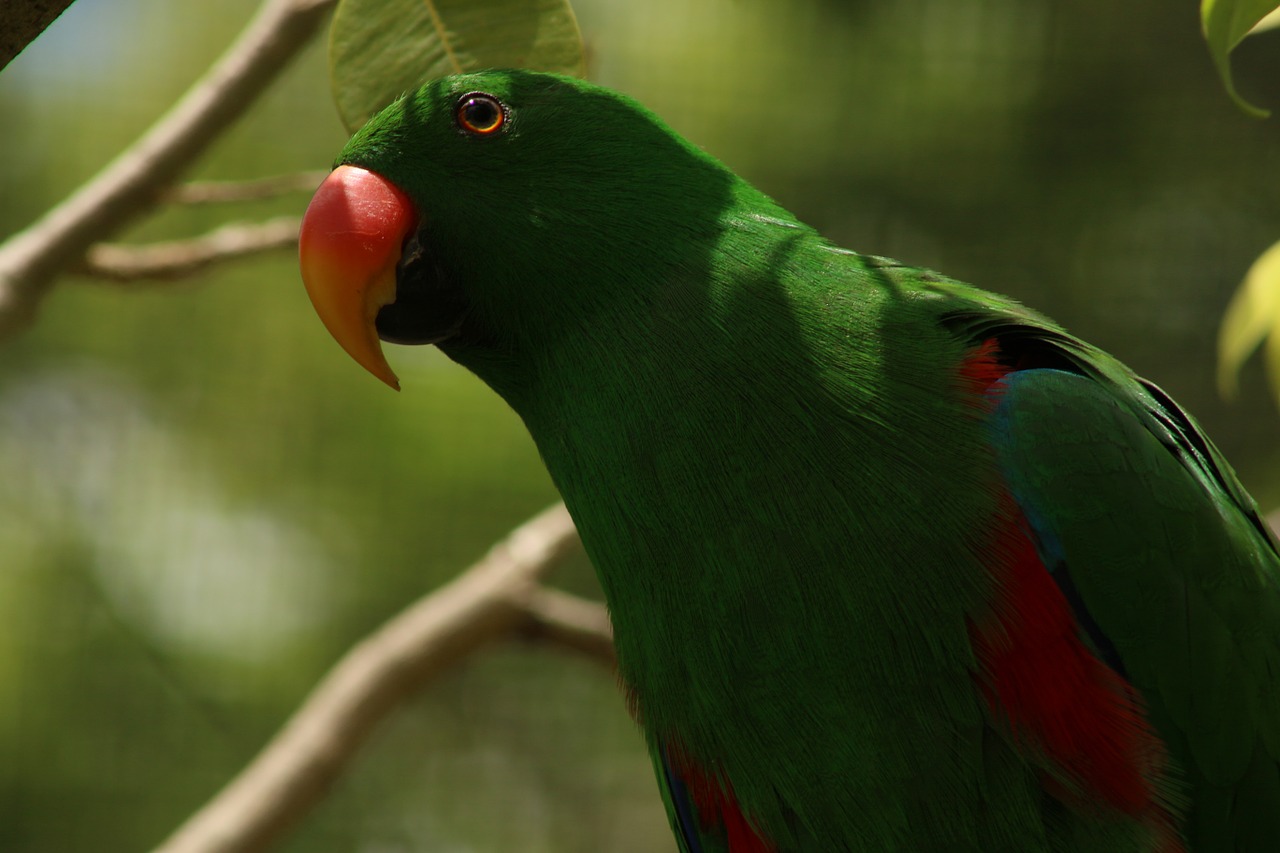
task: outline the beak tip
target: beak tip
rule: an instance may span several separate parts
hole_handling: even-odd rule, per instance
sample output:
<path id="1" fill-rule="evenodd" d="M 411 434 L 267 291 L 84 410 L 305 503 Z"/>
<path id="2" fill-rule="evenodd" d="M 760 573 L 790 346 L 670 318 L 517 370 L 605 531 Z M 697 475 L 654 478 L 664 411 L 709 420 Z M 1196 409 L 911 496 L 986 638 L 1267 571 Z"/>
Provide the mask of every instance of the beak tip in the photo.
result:
<path id="1" fill-rule="evenodd" d="M 369 334 L 367 338 L 362 341 L 363 346 L 344 346 L 348 353 L 363 369 L 394 390 L 400 391 L 400 383 L 398 377 L 388 363 L 381 349 L 380 342 L 375 334 Z"/>

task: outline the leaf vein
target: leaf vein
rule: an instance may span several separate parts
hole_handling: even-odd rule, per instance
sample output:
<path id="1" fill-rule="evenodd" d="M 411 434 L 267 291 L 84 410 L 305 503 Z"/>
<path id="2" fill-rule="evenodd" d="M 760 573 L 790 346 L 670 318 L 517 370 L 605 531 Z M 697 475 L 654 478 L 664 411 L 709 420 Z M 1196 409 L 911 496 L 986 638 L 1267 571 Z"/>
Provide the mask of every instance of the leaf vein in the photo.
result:
<path id="1" fill-rule="evenodd" d="M 449 35 L 437 10 L 434 0 L 422 0 L 432 20 L 432 24 L 439 36 L 442 48 L 454 73 L 463 73 L 463 68 L 456 55 L 450 42 Z"/>

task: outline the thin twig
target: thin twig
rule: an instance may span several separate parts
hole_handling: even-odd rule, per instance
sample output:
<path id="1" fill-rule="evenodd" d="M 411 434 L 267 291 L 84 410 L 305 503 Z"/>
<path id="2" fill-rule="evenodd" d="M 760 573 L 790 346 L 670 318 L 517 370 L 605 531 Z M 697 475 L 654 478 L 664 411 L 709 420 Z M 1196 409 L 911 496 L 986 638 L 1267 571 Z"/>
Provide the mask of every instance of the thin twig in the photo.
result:
<path id="1" fill-rule="evenodd" d="M 244 181 L 216 181 L 192 182 L 174 187 L 164 193 L 161 200 L 169 203 L 191 205 L 265 200 L 296 192 L 313 192 L 329 173 L 317 170 Z"/>
<path id="2" fill-rule="evenodd" d="M 191 276 L 216 263 L 262 253 L 297 246 L 300 221 L 299 217 L 281 217 L 260 223 L 229 223 L 197 238 L 138 245 L 102 244 L 91 247 L 82 264 L 74 269 L 75 273 L 120 284 L 150 281 L 170 281 Z"/>
<path id="3" fill-rule="evenodd" d="M 537 587 L 523 603 L 529 620 L 519 633 L 533 640 L 551 643 L 583 655 L 610 668 L 617 664 L 610 619 L 604 604 L 591 601 L 548 587 Z"/>
<path id="4" fill-rule="evenodd" d="M 49 26 L 74 0 L 7 0 L 0 4 L 0 70 L 4 67 Z"/>
<path id="5" fill-rule="evenodd" d="M 261 850 L 301 818 L 337 778 L 380 720 L 438 673 L 461 660 L 489 641 L 517 632 L 529 617 L 526 604 L 539 588 L 537 580 L 578 546 L 576 533 L 564 505 L 557 505 L 523 524 L 462 575 L 415 604 L 354 647 L 334 666 L 281 730 L 248 767 L 159 847 L 155 853 L 242 853 Z M 561 631 L 565 635 L 582 629 L 580 624 Z"/>
<path id="6" fill-rule="evenodd" d="M 28 325 L 58 273 L 81 259 L 91 244 L 102 241 L 154 205 L 163 190 L 239 117 L 310 39 L 335 0 L 266 0 L 239 38 L 192 88 L 153 127 L 90 181 L 24 231 L 13 236 L 0 247 L 0 338 Z"/>

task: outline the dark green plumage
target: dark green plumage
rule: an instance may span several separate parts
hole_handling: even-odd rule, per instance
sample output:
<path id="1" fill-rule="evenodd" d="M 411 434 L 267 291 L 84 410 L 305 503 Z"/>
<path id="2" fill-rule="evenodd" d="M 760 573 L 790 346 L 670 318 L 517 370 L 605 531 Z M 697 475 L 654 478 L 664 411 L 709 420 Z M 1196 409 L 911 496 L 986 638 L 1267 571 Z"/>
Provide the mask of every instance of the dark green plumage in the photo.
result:
<path id="1" fill-rule="evenodd" d="M 438 346 L 501 393 L 527 424 L 596 564 L 615 623 L 620 672 L 634 697 L 684 851 L 1169 850 L 1280 850 L 1279 558 L 1249 499 L 1217 452 L 1174 404 L 1116 361 L 1013 302 L 924 271 L 838 249 L 624 96 L 580 81 L 524 72 L 490 72 L 435 81 L 389 107 L 351 140 L 338 161 L 372 170 L 405 192 L 421 215 L 420 254 L 401 265 L 401 289 L 416 288 L 457 330 Z M 1102 705 L 1129 702 L 1120 678 L 1131 680 L 1150 729 L 1109 733 L 1110 718 L 1076 713 L 1064 753 L 1041 718 L 1019 729 L 1018 704 L 991 698 L 1002 682 L 1001 640 L 1041 626 L 1013 591 L 1020 576 L 1067 613 Z M 508 111 L 501 131 L 481 137 L 458 125 L 459 98 L 474 91 L 494 96 Z M 1128 789 L 1143 804 L 1119 806 L 1092 774 L 1108 761 L 1133 771 Z M 1035 664 L 1067 653 L 1059 639 L 1025 651 L 1031 678 L 1054 679 Z M 400 304 L 394 323 L 411 339 L 416 314 Z M 765 846 L 731 828 L 736 807 Z"/>

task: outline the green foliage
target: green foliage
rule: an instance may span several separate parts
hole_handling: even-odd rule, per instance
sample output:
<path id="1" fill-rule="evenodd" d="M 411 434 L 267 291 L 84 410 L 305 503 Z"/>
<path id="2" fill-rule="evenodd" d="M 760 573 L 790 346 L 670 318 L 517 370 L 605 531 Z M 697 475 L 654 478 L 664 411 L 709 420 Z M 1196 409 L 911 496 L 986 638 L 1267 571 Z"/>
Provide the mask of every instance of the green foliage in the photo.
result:
<path id="1" fill-rule="evenodd" d="M 1280 242 L 1255 260 L 1228 308 L 1219 331 L 1218 354 L 1218 385 L 1224 396 L 1234 397 L 1238 390 L 1238 372 L 1252 352 L 1267 338 L 1266 362 L 1272 377 L 1273 392 L 1280 401 Z M 1202 0 L 1201 10 L 1203 31 L 1215 64 L 1230 95 L 1237 105 L 1252 117 L 1265 118 L 1270 112 L 1251 105 L 1240 96 L 1234 87 L 1229 60 L 1230 53 L 1248 35 L 1280 26 L 1280 9 L 1273 0 Z"/>
<path id="2" fill-rule="evenodd" d="M 1267 338 L 1266 360 L 1272 376 L 1273 388 L 1280 400 L 1280 243 L 1276 243 L 1255 261 L 1232 300 L 1224 317 L 1219 336 L 1219 386 L 1224 395 L 1231 397 L 1238 392 L 1238 373 L 1245 360 Z"/>
<path id="3" fill-rule="evenodd" d="M 1229 94 L 1239 107 L 1251 116 L 1262 118 L 1269 115 L 1269 111 L 1251 105 L 1236 91 L 1232 76 L 1229 59 L 1230 53 L 1261 21 L 1279 8 L 1273 0 L 1201 0 L 1201 14 L 1203 31 L 1215 64 Z"/>
<path id="4" fill-rule="evenodd" d="M 585 68 L 583 44 L 569 0 L 343 0 L 336 10 L 330 33 L 330 64 L 333 92 L 339 113 L 348 130 L 354 131 L 391 100 L 435 77 L 492 67 L 511 67 L 583 75 Z"/>

